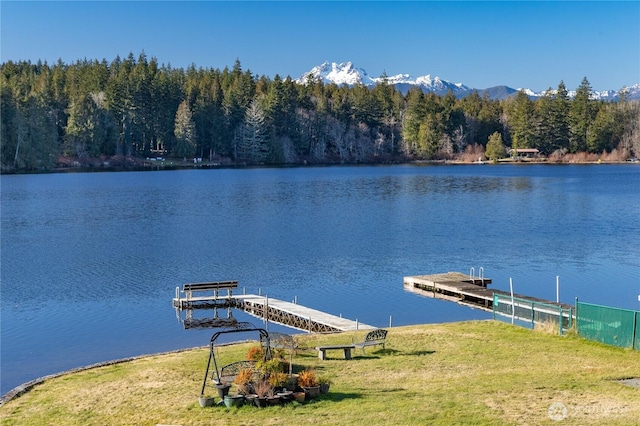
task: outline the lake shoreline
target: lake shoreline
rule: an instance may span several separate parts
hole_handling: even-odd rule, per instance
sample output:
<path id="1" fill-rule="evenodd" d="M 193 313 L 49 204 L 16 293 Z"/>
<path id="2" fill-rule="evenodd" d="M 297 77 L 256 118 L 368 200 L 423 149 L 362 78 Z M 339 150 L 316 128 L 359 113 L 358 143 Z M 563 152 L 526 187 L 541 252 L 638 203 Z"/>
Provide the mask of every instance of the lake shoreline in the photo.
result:
<path id="1" fill-rule="evenodd" d="M 15 387 L 11 390 L 0 397 L 0 407 L 10 401 L 29 391 L 34 387 L 48 380 L 71 374 L 98 368 L 115 365 L 151 357 L 177 354 L 194 350 L 209 348 L 207 344 L 206 346 L 198 346 L 178 349 L 155 353 L 151 353 L 128 357 L 100 362 L 84 366 L 77 367 L 40 377 L 34 379 Z M 219 347 L 242 344 L 251 342 L 251 340 L 239 340 L 230 342 L 220 343 L 215 346 Z"/>
<path id="2" fill-rule="evenodd" d="M 41 174 L 70 173 L 121 172 L 156 171 L 189 170 L 196 169 L 244 169 L 267 168 L 294 168 L 317 167 L 387 166 L 408 165 L 590 165 L 594 164 L 603 165 L 640 164 L 638 160 L 604 160 L 574 161 L 558 161 L 545 158 L 536 159 L 532 158 L 517 159 L 507 158 L 496 161 L 484 160 L 479 161 L 451 160 L 417 160 L 401 162 L 376 162 L 352 164 L 334 163 L 299 163 L 293 164 L 255 165 L 228 163 L 178 161 L 180 160 L 152 161 L 133 158 L 124 165 L 120 164 L 115 165 L 108 162 L 94 162 L 90 164 L 75 165 L 71 162 L 68 166 L 39 170 L 1 170 L 0 175 L 18 175 Z"/>

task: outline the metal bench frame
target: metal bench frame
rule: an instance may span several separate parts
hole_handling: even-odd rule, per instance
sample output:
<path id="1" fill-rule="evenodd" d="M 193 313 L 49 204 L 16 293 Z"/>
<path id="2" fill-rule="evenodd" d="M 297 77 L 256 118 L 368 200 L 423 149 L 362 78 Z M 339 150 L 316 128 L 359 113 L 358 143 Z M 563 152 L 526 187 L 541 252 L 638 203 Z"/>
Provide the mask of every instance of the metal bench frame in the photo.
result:
<path id="1" fill-rule="evenodd" d="M 226 365 L 220 368 L 220 374 L 218 379 L 214 379 L 212 371 L 212 378 L 214 381 L 217 380 L 221 383 L 230 383 L 234 381 L 236 376 L 243 370 L 252 370 L 254 377 L 254 379 L 258 380 L 258 372 L 256 368 L 255 361 L 249 360 L 245 360 L 241 361 L 237 361 Z"/>
<path id="2" fill-rule="evenodd" d="M 217 298 L 219 290 L 227 290 L 227 296 L 228 298 L 232 297 L 232 290 L 238 288 L 238 281 L 218 281 L 216 282 L 188 283 L 183 285 L 183 293 L 185 293 L 187 301 L 192 299 L 193 292 L 202 291 L 214 291 L 214 297 Z"/>
<path id="3" fill-rule="evenodd" d="M 381 345 L 384 350 L 386 340 L 387 330 L 383 329 L 376 329 L 371 331 L 365 336 L 364 341 L 358 343 L 354 343 L 354 347 L 362 349 L 363 355 L 365 352 L 365 348 L 371 346 Z"/>

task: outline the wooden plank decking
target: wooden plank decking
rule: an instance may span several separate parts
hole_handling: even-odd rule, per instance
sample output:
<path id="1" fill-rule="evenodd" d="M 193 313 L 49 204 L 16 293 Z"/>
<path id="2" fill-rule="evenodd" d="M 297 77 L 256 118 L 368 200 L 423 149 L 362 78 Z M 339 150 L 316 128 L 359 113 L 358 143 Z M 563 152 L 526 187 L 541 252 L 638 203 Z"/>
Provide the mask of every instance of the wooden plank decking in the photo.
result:
<path id="1" fill-rule="evenodd" d="M 509 292 L 498 290 L 490 290 L 485 286 L 491 283 L 491 279 L 474 277 L 458 272 L 448 272 L 439 274 L 404 277 L 403 283 L 406 290 L 425 296 L 453 301 L 468 306 L 481 309 L 493 313 L 493 306 L 494 294 L 507 298 L 511 296 Z M 571 305 L 546 300 L 524 295 L 514 294 L 514 297 L 529 302 L 533 302 L 570 309 Z M 518 303 L 514 303 L 517 308 Z"/>
<path id="2" fill-rule="evenodd" d="M 188 299 L 176 292 L 176 296 L 173 300 L 174 307 L 181 310 L 216 308 L 233 308 L 240 309 L 253 316 L 271 322 L 278 323 L 293 328 L 310 332 L 333 332 L 374 329 L 375 327 L 352 320 L 330 314 L 294 303 L 252 294 L 215 296 L 216 295 L 192 296 Z"/>
<path id="3" fill-rule="evenodd" d="M 487 289 L 486 286 L 491 283 L 491 279 L 487 278 L 472 278 L 468 275 L 458 272 L 449 272 L 440 274 L 413 276 L 404 277 L 404 289 L 421 295 L 448 300 L 489 311 L 492 311 L 492 307 L 494 290 Z"/>

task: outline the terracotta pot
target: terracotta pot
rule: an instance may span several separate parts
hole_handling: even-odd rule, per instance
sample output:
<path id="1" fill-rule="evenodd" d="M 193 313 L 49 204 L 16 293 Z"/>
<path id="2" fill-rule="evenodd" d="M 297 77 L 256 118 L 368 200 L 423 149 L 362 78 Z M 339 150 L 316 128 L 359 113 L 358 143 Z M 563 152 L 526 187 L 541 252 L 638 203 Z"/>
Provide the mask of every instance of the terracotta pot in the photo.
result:
<path id="1" fill-rule="evenodd" d="M 296 401 L 301 403 L 305 401 L 305 399 L 306 395 L 304 391 L 300 391 L 302 392 L 295 392 L 294 391 L 293 396 Z"/>

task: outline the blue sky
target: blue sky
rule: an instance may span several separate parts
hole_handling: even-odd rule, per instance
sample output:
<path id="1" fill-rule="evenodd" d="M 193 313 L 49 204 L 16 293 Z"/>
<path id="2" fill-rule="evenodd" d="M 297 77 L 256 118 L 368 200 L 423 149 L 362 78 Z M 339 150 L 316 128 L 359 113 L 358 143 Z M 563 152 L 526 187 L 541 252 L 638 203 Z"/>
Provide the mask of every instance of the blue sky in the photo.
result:
<path id="1" fill-rule="evenodd" d="M 126 57 L 131 51 L 136 58 L 142 52 L 174 67 L 196 66 L 218 68 L 231 67 L 238 58 L 243 68 L 259 75 L 296 77 L 324 62 L 350 62 L 377 78 L 384 70 L 389 75 L 407 73 L 414 76 L 429 75 L 480 89 L 503 84 L 516 88 L 529 88 L 537 91 L 556 87 L 562 79 L 568 89 L 575 89 L 585 75 L 595 90 L 619 89 L 640 82 L 640 1 L 562 2 L 548 1 L 526 2 L 455 2 L 403 2 L 337 1 L 325 2 L 169 1 L 17 2 L 2 0 L 0 4 L 1 24 L 0 61 L 22 60 L 72 63 L 82 58 L 112 61 L 117 56 Z"/>

